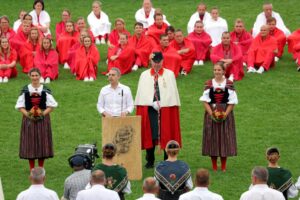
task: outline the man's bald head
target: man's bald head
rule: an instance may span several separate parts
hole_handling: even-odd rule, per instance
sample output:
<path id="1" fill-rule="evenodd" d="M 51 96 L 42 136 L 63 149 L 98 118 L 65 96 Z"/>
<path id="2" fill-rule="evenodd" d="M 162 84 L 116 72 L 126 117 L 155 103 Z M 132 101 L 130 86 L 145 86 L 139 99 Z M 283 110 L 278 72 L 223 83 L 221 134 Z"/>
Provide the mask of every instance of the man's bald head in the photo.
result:
<path id="1" fill-rule="evenodd" d="M 158 185 L 156 181 L 153 177 L 148 177 L 144 179 L 143 186 L 143 192 L 145 193 L 149 193 L 156 194 L 158 191 Z"/>
<path id="2" fill-rule="evenodd" d="M 269 29 L 270 30 L 268 25 L 263 25 L 262 27 L 261 25 L 260 32 L 260 33 L 262 37 L 266 37 L 269 33 Z"/>
<path id="3" fill-rule="evenodd" d="M 106 181 L 105 174 L 102 170 L 96 170 L 94 171 L 93 171 L 91 175 L 91 179 L 92 185 L 99 184 L 104 185 L 105 181 Z"/>

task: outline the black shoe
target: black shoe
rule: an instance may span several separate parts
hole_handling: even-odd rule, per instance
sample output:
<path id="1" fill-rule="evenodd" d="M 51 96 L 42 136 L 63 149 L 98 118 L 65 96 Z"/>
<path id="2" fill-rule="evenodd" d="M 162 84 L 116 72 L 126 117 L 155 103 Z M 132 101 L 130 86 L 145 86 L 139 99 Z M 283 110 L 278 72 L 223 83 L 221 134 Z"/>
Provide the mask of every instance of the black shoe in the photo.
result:
<path id="1" fill-rule="evenodd" d="M 154 168 L 154 164 L 152 163 L 147 162 L 145 165 L 145 168 L 149 169 Z"/>

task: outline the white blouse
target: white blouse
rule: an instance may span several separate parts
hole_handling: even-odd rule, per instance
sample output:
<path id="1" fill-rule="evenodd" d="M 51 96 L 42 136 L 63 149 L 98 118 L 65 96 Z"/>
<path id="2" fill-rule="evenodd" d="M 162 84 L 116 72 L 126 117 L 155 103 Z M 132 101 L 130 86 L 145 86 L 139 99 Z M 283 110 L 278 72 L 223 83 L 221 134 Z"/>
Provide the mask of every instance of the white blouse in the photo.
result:
<path id="1" fill-rule="evenodd" d="M 46 106 L 49 107 L 53 107 L 53 108 L 58 106 L 58 104 L 52 95 L 48 93 L 46 93 Z M 25 95 L 23 92 L 18 98 L 17 102 L 15 106 L 16 109 L 23 108 L 25 108 Z M 28 86 L 28 89 L 30 93 L 30 96 L 33 93 L 39 93 L 37 94 L 41 95 L 43 89 L 43 85 L 39 85 L 41 86 L 38 88 L 34 88 L 30 83 Z"/>
<path id="2" fill-rule="evenodd" d="M 33 10 L 29 13 L 32 17 L 32 24 L 35 26 L 41 26 L 45 27 L 49 24 L 50 26 L 50 22 L 51 20 L 49 14 L 44 10 L 42 10 L 39 15 L 39 17 L 37 14 L 35 10 Z M 44 33 L 42 33 L 46 36 L 51 34 L 50 30 L 48 27 L 48 31 Z"/>
<path id="3" fill-rule="evenodd" d="M 228 89 L 228 91 L 229 95 L 227 104 L 238 104 L 238 101 L 236 92 L 234 90 Z M 213 89 L 219 88 L 223 90 L 225 90 L 227 79 L 223 79 L 225 80 L 221 83 L 217 83 L 214 78 L 212 81 Z M 199 99 L 199 101 L 201 101 L 209 103 L 211 102 L 211 100 L 209 96 L 210 89 L 206 89 L 203 93 L 203 94 Z"/>

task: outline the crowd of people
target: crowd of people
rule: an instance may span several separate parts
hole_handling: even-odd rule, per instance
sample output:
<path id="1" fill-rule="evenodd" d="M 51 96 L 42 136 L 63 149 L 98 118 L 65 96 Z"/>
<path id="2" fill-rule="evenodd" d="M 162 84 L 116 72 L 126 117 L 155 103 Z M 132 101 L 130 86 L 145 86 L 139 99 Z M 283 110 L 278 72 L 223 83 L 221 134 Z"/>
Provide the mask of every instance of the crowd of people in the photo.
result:
<path id="1" fill-rule="evenodd" d="M 263 6 L 263 12 L 258 16 L 251 32 L 247 32 L 242 19 L 236 19 L 233 32 L 229 32 L 226 20 L 220 17 L 218 8 L 213 7 L 208 14 L 206 4 L 201 3 L 197 6 L 197 10 L 191 17 L 187 26 L 188 36 L 184 37 L 184 31 L 171 26 L 161 9 L 154 9 L 150 0 L 144 0 L 142 7 L 135 14 L 136 21 L 133 36 L 125 27 L 125 21 L 121 18 L 116 18 L 112 32 L 108 15 L 102 11 L 101 2 L 93 1 L 91 13 L 87 17 L 87 25 L 84 17 L 79 17 L 75 24 L 71 19 L 71 12 L 66 9 L 62 11 L 62 21 L 56 24 L 55 37 L 50 31 L 50 16 L 45 10 L 44 0 L 35 0 L 31 13 L 21 10 L 19 18 L 10 29 L 8 16 L 0 17 L 0 83 L 6 83 L 11 78 L 17 76 L 16 63 L 20 63 L 23 72 L 28 74 L 32 82 L 23 88 L 15 106 L 23 116 L 21 130 L 20 149 L 19 158 L 29 160 L 31 187 L 18 195 L 17 200 L 34 199 L 58 199 L 57 194 L 43 186 L 45 178 L 44 160 L 53 157 L 53 150 L 50 114 L 58 104 L 52 95 L 50 89 L 45 85 L 58 78 L 58 69 L 60 64 L 78 79 L 87 82 L 97 80 L 100 54 L 96 45 L 108 44 L 107 69 L 103 74 L 108 76 L 109 84 L 101 89 L 96 108 L 103 117 L 123 117 L 131 114 L 136 105 L 136 115 L 141 116 L 141 133 L 142 149 L 146 150 L 146 169 L 154 168 L 154 177 L 147 177 L 143 183 L 144 196 L 139 199 L 147 199 L 224 199 L 219 195 L 209 191 L 209 172 L 205 169 L 198 169 L 194 182 L 196 186 L 194 190 L 189 164 L 176 158 L 182 145 L 180 125 L 180 98 L 175 79 L 179 75 L 187 76 L 195 66 L 202 65 L 210 59 L 213 64 L 213 78 L 205 82 L 204 92 L 199 99 L 203 104 L 205 109 L 203 126 L 202 155 L 210 157 L 213 171 L 218 171 L 218 157 L 220 157 L 221 171 L 226 172 L 227 157 L 237 155 L 235 122 L 233 110 L 238 101 L 237 94 L 234 88 L 234 81 L 243 80 L 245 66 L 248 73 L 262 73 L 275 66 L 282 56 L 285 44 L 288 43 L 288 49 L 296 61 L 300 72 L 300 37 L 299 30 L 292 33 L 286 28 L 280 15 L 272 10 L 272 4 L 266 2 Z M 85 169 L 83 157 L 78 156 L 69 160 L 74 173 L 66 179 L 63 198 L 68 200 L 125 199 L 125 195 L 132 192 L 125 168 L 114 163 L 113 158 L 116 153 L 116 146 L 112 144 L 104 144 L 102 162 L 90 170 Z M 241 195 L 241 199 L 286 199 L 297 196 L 300 182 L 294 185 L 290 171 L 279 167 L 278 162 L 280 156 L 278 148 L 269 148 L 266 154 L 269 163 L 267 168 L 255 167 L 252 172 L 252 184 L 247 192 Z M 120 83 L 121 75 L 135 71 L 142 67 L 149 68 L 140 75 L 135 100 L 133 100 L 130 88 Z M 155 166 L 155 150 L 156 146 L 164 150 L 164 159 Z M 56 50 L 52 47 L 55 38 Z M 39 168 L 34 166 L 37 159 Z"/>

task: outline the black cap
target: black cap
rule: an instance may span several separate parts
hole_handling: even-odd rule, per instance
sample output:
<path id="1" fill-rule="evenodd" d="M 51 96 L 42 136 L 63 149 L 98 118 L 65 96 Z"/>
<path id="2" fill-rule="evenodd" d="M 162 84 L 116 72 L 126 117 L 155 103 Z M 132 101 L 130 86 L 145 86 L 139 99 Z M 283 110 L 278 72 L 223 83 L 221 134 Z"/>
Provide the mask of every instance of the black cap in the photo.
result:
<path id="1" fill-rule="evenodd" d="M 158 63 L 163 59 L 163 56 L 161 52 L 153 52 L 151 58 L 153 62 Z"/>
<path id="2" fill-rule="evenodd" d="M 271 148 L 268 148 L 266 153 L 267 155 L 271 155 L 273 153 L 278 153 L 279 155 L 279 151 L 278 148 L 274 147 L 269 147 Z"/>
<path id="3" fill-rule="evenodd" d="M 74 156 L 71 161 L 73 166 L 83 166 L 84 164 L 84 160 L 83 156 L 77 155 L 78 156 Z"/>

